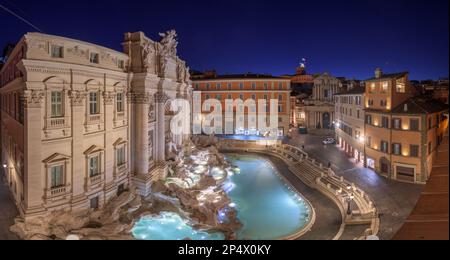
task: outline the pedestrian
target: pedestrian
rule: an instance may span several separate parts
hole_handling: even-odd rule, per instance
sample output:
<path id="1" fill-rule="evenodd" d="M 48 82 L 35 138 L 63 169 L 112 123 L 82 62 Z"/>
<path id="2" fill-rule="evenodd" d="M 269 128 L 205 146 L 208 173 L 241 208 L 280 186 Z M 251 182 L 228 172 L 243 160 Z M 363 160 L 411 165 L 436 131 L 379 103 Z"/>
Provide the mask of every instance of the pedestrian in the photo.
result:
<path id="1" fill-rule="evenodd" d="M 300 146 L 302 147 L 302 151 L 303 149 L 304 151 L 305 147 L 304 145 Z"/>
<path id="2" fill-rule="evenodd" d="M 328 162 L 328 168 L 331 168 L 331 162 Z"/>

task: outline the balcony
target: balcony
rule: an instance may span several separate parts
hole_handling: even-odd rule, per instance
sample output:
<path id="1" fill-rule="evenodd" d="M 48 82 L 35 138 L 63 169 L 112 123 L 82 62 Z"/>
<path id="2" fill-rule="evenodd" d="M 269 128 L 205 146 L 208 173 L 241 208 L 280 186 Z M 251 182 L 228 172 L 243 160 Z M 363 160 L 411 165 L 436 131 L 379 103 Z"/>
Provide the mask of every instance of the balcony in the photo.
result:
<path id="1" fill-rule="evenodd" d="M 94 176 L 89 176 L 88 181 L 89 186 L 93 186 L 98 184 L 102 182 L 103 178 L 103 174 L 101 172 L 100 174 L 92 175 Z"/>
<path id="2" fill-rule="evenodd" d="M 54 198 L 66 195 L 69 191 L 70 187 L 69 185 L 65 185 L 61 186 L 50 188 L 46 190 L 46 198 Z"/>
<path id="3" fill-rule="evenodd" d="M 92 115 L 88 115 L 88 123 L 100 123 L 101 119 L 101 114 L 96 114 Z"/>

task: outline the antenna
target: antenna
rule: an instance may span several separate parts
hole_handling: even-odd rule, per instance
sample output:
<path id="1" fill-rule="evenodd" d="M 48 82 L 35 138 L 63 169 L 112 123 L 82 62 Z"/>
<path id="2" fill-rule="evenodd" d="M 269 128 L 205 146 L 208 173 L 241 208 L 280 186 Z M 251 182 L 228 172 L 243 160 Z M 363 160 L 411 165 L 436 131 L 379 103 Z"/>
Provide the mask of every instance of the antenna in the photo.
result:
<path id="1" fill-rule="evenodd" d="M 17 14 L 12 11 L 1 4 L 0 3 L 0 8 L 4 10 L 17 18 L 23 22 L 30 26 L 36 30 L 40 32 L 44 32 L 43 31 L 33 24 L 24 18 Z"/>

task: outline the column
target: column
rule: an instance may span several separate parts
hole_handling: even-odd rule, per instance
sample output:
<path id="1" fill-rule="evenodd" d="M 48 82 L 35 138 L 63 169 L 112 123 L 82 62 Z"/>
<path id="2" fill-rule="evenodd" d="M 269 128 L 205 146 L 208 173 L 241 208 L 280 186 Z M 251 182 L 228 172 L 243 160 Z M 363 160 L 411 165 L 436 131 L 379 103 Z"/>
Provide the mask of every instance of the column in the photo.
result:
<path id="1" fill-rule="evenodd" d="M 113 184 L 114 176 L 113 177 L 115 162 L 115 151 L 113 145 L 113 143 L 117 140 L 113 140 L 113 133 L 114 111 L 114 104 L 115 94 L 112 92 L 104 92 L 103 95 L 104 106 L 105 142 L 105 163 L 104 167 L 105 171 L 105 183 L 108 188 L 113 188 L 109 186 Z"/>
<path id="2" fill-rule="evenodd" d="M 138 175 L 147 175 L 149 171 L 149 167 L 148 160 L 149 162 L 148 145 L 148 120 L 149 98 L 150 96 L 146 93 L 133 93 L 132 100 L 134 108 L 134 117 L 135 121 L 133 125 L 135 127 L 134 131 L 135 135 L 134 146 L 134 151 L 135 173 Z"/>
<path id="3" fill-rule="evenodd" d="M 87 163 L 86 159 L 84 155 L 83 144 L 84 123 L 86 116 L 84 109 L 85 105 L 86 93 L 84 90 L 71 90 L 69 94 L 71 101 L 72 113 L 71 117 L 72 133 L 72 180 L 73 203 L 77 205 L 84 202 L 86 198 L 84 193 L 85 191 L 85 180 L 87 173 L 85 167 Z"/>
<path id="4" fill-rule="evenodd" d="M 24 96 L 25 106 L 24 125 L 25 133 L 25 169 L 24 184 L 25 214 L 40 212 L 45 210 L 42 206 L 44 193 L 43 178 L 46 173 L 41 161 L 42 157 L 41 146 L 41 135 L 43 124 L 42 105 L 45 94 L 43 90 L 25 90 Z"/>
<path id="5" fill-rule="evenodd" d="M 156 152 L 156 161 L 160 163 L 165 163 L 165 147 L 166 143 L 165 128 L 165 104 L 168 99 L 167 95 L 164 93 L 157 93 L 156 95 L 155 93 L 156 110 L 157 120 L 156 131 L 155 136 L 156 134 L 156 147 L 157 151 Z"/>

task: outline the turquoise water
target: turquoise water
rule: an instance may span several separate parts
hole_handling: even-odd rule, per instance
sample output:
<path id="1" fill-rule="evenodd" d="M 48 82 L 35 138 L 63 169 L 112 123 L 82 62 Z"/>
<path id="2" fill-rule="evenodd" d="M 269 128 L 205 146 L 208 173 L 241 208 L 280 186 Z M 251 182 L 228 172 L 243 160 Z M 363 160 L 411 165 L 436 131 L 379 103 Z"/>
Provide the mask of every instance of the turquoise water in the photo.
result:
<path id="1" fill-rule="evenodd" d="M 277 172 L 269 161 L 261 157 L 249 155 L 227 155 L 227 160 L 240 168 L 240 174 L 235 174 L 228 179 L 228 185 L 233 188 L 226 192 L 233 202 L 238 212 L 238 218 L 243 223 L 243 227 L 237 234 L 239 239 L 249 239 L 258 240 L 275 239 L 290 235 L 301 229 L 309 222 L 310 208 L 303 198 L 293 191 L 291 191 L 289 186 L 277 174 Z"/>
<path id="2" fill-rule="evenodd" d="M 151 217 L 143 217 L 136 223 L 132 230 L 132 234 L 136 239 L 145 240 L 182 240 L 186 238 L 193 240 L 223 240 L 225 236 L 221 233 L 212 233 L 210 234 L 206 232 L 194 230 L 190 223 L 180 217 L 178 214 L 170 212 L 162 212 L 160 215 Z"/>
<path id="3" fill-rule="evenodd" d="M 291 189 L 278 175 L 276 170 L 269 161 L 258 156 L 248 155 L 234 155 L 230 154 L 225 157 L 234 165 L 239 167 L 240 171 L 230 175 L 223 185 L 232 202 L 229 206 L 237 209 L 239 220 L 243 223 L 243 227 L 237 233 L 238 239 L 266 240 L 281 238 L 292 234 L 298 231 L 308 223 L 310 218 L 310 208 L 303 198 Z M 160 216 L 146 217 L 139 220 L 135 225 L 132 231 L 135 238 L 145 240 L 179 240 L 187 238 L 194 240 L 216 240 L 225 239 L 222 233 L 209 234 L 206 232 L 194 230 L 191 223 L 183 219 L 175 213 L 163 212 Z"/>

